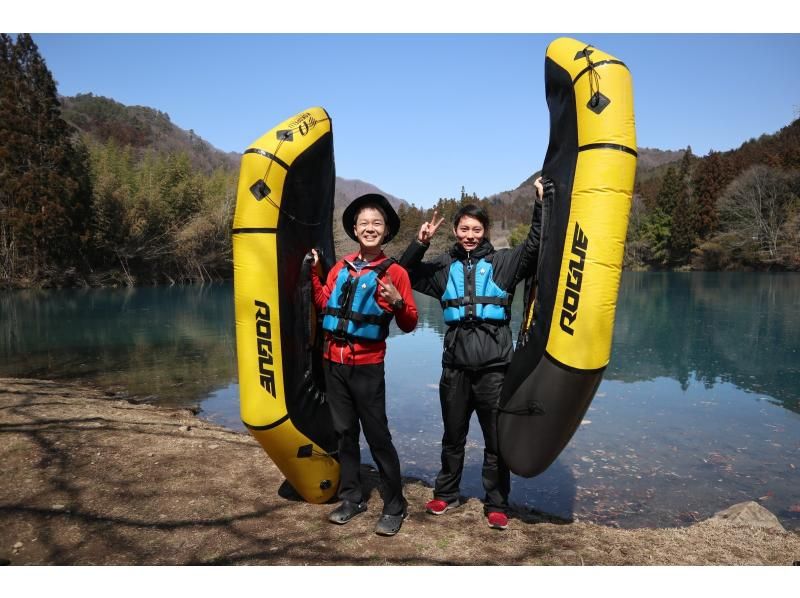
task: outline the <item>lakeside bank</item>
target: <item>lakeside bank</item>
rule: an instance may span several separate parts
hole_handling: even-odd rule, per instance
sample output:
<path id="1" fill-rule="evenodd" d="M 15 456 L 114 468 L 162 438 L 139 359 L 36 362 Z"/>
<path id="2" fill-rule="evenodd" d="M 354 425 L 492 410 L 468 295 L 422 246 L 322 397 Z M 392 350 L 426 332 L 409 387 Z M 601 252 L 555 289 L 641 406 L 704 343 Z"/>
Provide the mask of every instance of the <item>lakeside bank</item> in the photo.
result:
<path id="1" fill-rule="evenodd" d="M 284 478 L 251 437 L 201 420 L 190 410 L 156 407 L 120 399 L 118 395 L 78 385 L 40 380 L 0 378 L 0 456 L 6 473 L 0 494 L 0 562 L 13 565 L 183 565 L 187 564 L 340 565 L 790 565 L 800 558 L 800 533 L 786 531 L 760 506 L 748 518 L 712 518 L 683 528 L 619 529 L 579 521 L 570 523 L 534 511 L 516 511 L 505 533 L 486 527 L 480 501 L 472 497 L 459 509 L 438 518 L 423 512 L 431 490 L 423 481 L 404 478 L 404 491 L 410 503 L 410 516 L 397 537 L 377 537 L 372 531 L 380 510 L 376 472 L 365 469 L 365 483 L 371 496 L 368 512 L 342 527 L 326 522 L 331 505 L 311 505 L 279 491 Z"/>

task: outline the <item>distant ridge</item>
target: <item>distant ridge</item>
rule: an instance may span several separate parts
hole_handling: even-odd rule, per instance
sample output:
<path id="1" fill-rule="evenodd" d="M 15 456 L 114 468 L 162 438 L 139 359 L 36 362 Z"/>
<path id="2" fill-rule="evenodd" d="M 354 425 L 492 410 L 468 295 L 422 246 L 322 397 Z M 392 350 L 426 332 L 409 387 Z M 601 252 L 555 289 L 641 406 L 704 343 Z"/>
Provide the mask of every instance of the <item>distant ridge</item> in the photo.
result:
<path id="1" fill-rule="evenodd" d="M 168 114 L 153 108 L 142 106 L 127 106 L 110 98 L 87 93 L 72 97 L 60 96 L 64 118 L 95 143 L 106 143 L 112 141 L 122 147 L 129 147 L 139 152 L 152 151 L 159 153 L 187 152 L 194 167 L 208 173 L 218 168 L 235 171 L 240 167 L 240 153 L 218 150 L 191 129 L 185 130 L 172 123 Z M 384 195 L 397 210 L 403 205 L 409 206 L 407 201 L 397 197 L 366 181 L 337 177 L 334 206 L 340 210 L 356 197 L 368 193 L 378 193 Z M 637 180 L 647 179 L 649 174 L 660 170 L 663 166 L 680 160 L 686 150 L 664 150 L 649 148 L 639 148 L 637 171 Z M 532 200 L 534 193 L 533 182 L 539 174 L 538 170 L 514 189 L 493 194 L 487 198 L 494 203 L 509 203 Z"/>
<path id="2" fill-rule="evenodd" d="M 210 172 L 217 168 L 238 169 L 239 155 L 233 152 L 224 152 L 214 147 L 191 129 L 187 131 L 172 123 L 168 114 L 149 107 L 139 106 L 127 106 L 109 98 L 88 93 L 69 97 L 60 97 L 63 118 L 96 143 L 113 142 L 122 147 L 128 147 L 143 153 L 149 150 L 159 153 L 174 153 L 185 152 L 190 156 L 193 166 L 205 172 Z"/>
<path id="3" fill-rule="evenodd" d="M 664 150 L 641 147 L 637 151 L 638 155 L 637 162 L 637 170 L 644 171 L 662 166 L 663 165 L 680 161 L 685 152 L 685 149 L 679 150 Z"/>
<path id="4" fill-rule="evenodd" d="M 224 152 L 216 148 L 195 133 L 193 129 L 185 130 L 172 123 L 168 114 L 153 108 L 141 106 L 127 106 L 110 98 L 86 93 L 70 97 L 61 95 L 62 114 L 65 119 L 93 142 L 105 144 L 112 141 L 121 147 L 129 147 L 138 152 L 154 151 L 158 153 L 170 153 L 185 152 L 189 155 L 194 167 L 206 172 L 211 172 L 217 168 L 238 171 L 241 155 L 235 152 Z M 361 180 L 336 177 L 335 207 L 342 209 L 358 196 L 368 193 L 383 194 L 396 209 L 407 202 L 388 193 L 371 184 Z"/>
<path id="5" fill-rule="evenodd" d="M 648 148 L 638 148 L 637 171 L 636 176 L 637 180 L 646 179 L 666 165 L 679 162 L 685 153 L 685 150 L 663 150 Z M 487 197 L 492 203 L 512 203 L 519 200 L 524 201 L 532 201 L 535 194 L 534 181 L 542 172 L 538 170 L 514 189 L 496 193 Z"/>
<path id="6" fill-rule="evenodd" d="M 356 179 L 345 179 L 337 176 L 336 183 L 336 191 L 334 201 L 335 208 L 344 208 L 355 198 L 368 193 L 377 193 L 385 196 L 389 202 L 395 209 L 399 209 L 401 205 L 409 205 L 406 201 L 390 194 L 369 183 Z"/>

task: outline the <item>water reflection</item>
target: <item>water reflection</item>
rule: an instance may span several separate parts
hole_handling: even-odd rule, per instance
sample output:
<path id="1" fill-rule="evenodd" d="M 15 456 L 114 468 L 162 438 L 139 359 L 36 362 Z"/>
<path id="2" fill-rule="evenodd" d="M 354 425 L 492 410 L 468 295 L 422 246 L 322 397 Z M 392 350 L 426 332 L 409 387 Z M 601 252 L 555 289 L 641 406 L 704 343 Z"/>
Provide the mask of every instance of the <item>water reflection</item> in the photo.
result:
<path id="1" fill-rule="evenodd" d="M 792 274 L 679 273 L 625 273 L 621 284 L 611 363 L 605 378 L 633 382 L 668 377 L 678 380 L 685 391 L 692 379 L 710 389 L 720 382 L 726 382 L 746 391 L 768 395 L 771 400 L 799 414 L 800 412 L 800 276 Z"/>
<path id="2" fill-rule="evenodd" d="M 236 380 L 231 285 L 212 285 L 201 287 L 163 287 L 128 289 L 104 289 L 0 293 L 0 375 L 61 380 L 83 380 L 106 387 L 124 388 L 134 395 L 173 406 L 196 404 L 210 392 Z"/>
<path id="3" fill-rule="evenodd" d="M 789 528 L 800 527 L 797 470 L 800 465 L 800 355 L 800 276 L 790 274 L 626 273 L 622 278 L 611 364 L 584 421 L 569 446 L 548 471 L 535 479 L 512 478 L 512 502 L 564 517 L 575 517 L 621 526 L 672 525 L 691 522 L 742 500 L 759 500 Z M 239 420 L 232 291 L 230 285 L 191 287 L 0 293 L 0 375 L 89 381 L 104 387 L 115 387 L 169 406 L 201 404 L 203 417 L 234 429 L 244 430 Z M 393 327 L 387 354 L 388 419 L 406 474 L 432 483 L 438 470 L 442 429 L 438 392 L 444 326 L 438 301 L 417 295 L 421 323 L 412 334 L 401 334 Z M 482 435 L 474 418 L 468 439 L 462 494 L 481 498 Z M 513 309 L 513 329 L 518 327 L 522 304 L 518 296 Z"/>

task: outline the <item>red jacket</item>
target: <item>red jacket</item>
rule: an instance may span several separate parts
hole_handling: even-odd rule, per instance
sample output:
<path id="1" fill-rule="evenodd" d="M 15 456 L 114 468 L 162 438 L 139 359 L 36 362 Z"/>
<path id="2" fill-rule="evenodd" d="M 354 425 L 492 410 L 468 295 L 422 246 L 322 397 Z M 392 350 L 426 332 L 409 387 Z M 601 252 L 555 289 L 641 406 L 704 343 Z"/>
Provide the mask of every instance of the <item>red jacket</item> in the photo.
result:
<path id="1" fill-rule="evenodd" d="M 353 339 L 351 343 L 336 340 L 327 331 L 323 357 L 334 362 L 355 365 L 377 364 L 383 362 L 386 350 L 386 341 L 367 341 L 360 339 Z M 405 302 L 405 306 L 395 312 L 376 290 L 375 299 L 379 306 L 388 313 L 393 313 L 399 328 L 404 332 L 411 332 L 416 326 L 418 319 L 418 313 L 407 271 L 397 263 L 392 263 L 381 278 L 385 282 L 387 274 Z M 323 309 L 327 304 L 339 273 L 341 269 L 358 257 L 358 252 L 348 255 L 334 265 L 329 272 L 324 287 L 317 275 L 312 274 L 312 282 L 314 289 L 314 301 L 318 310 Z M 370 265 L 377 265 L 387 259 L 386 255 L 382 252 Z M 363 269 L 357 273 L 351 267 L 351 273 L 358 277 L 369 270 Z"/>

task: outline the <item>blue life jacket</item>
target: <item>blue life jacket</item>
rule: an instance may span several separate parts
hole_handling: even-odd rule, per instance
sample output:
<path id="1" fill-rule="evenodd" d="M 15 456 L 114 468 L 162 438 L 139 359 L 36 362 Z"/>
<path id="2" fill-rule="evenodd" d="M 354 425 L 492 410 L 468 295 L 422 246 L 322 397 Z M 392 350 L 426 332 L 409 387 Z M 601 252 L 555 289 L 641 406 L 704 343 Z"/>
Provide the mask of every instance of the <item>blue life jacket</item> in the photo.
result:
<path id="1" fill-rule="evenodd" d="M 375 341 L 384 340 L 388 335 L 390 322 L 394 314 L 382 310 L 376 299 L 377 281 L 395 260 L 388 258 L 376 266 L 365 266 L 369 271 L 357 277 L 351 274 L 347 262 L 338 274 L 334 288 L 323 312 L 324 316 L 322 326 L 336 338 L 341 340 L 360 339 Z"/>
<path id="2" fill-rule="evenodd" d="M 470 268 L 462 261 L 454 261 L 450 267 L 446 289 L 440 300 L 443 310 L 444 319 L 447 324 L 454 324 L 470 321 L 497 321 L 504 322 L 510 320 L 510 311 L 511 295 L 496 284 L 493 279 L 493 267 L 490 261 L 482 258 Z"/>

